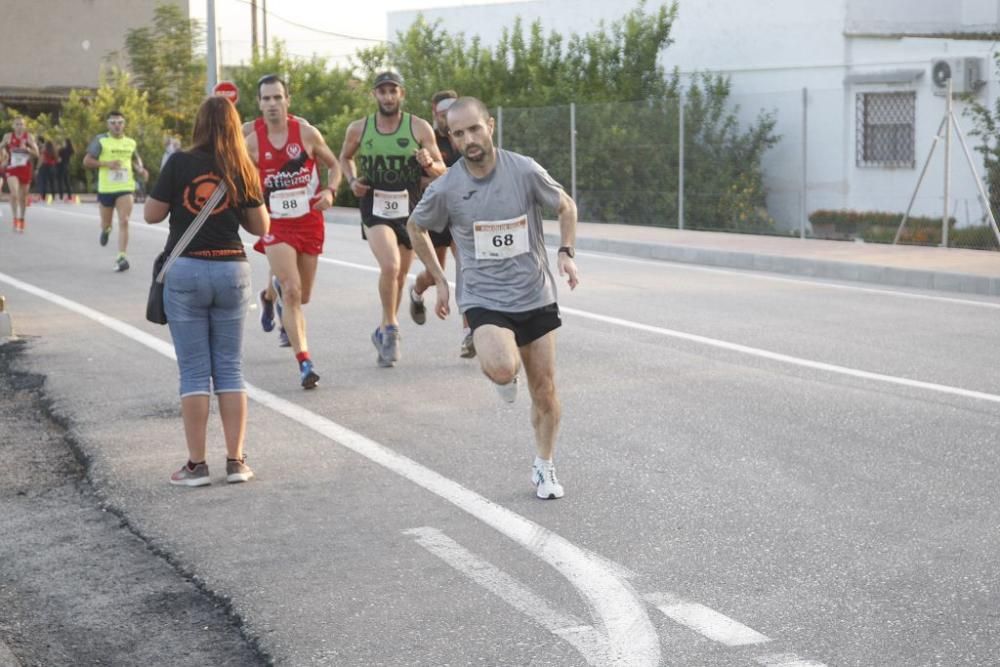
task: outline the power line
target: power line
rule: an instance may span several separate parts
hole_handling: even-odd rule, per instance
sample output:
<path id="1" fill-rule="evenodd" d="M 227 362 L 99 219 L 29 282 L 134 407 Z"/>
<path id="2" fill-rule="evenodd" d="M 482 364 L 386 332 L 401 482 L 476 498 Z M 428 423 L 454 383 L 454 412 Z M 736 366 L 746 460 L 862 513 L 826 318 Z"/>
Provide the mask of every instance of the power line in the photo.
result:
<path id="1" fill-rule="evenodd" d="M 380 43 L 384 43 L 385 40 L 367 37 L 352 35 L 324 30 L 296 22 L 281 16 L 280 16 L 268 10 L 264 13 L 274 18 L 296 27 L 325 35 L 359 41 L 366 41 Z M 234 0 L 237 2 L 247 5 L 251 5 L 250 0 Z"/>

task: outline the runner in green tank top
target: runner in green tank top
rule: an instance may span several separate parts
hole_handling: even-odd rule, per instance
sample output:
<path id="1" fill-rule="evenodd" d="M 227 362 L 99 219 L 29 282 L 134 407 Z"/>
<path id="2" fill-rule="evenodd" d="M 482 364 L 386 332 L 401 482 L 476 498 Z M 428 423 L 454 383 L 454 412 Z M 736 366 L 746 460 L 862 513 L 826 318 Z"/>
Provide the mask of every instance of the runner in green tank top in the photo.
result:
<path id="1" fill-rule="evenodd" d="M 353 192 L 360 200 L 362 231 L 380 267 L 378 288 L 382 309 L 381 321 L 371 337 L 377 351 L 377 364 L 382 367 L 392 367 L 400 358 L 400 338 L 397 314 L 413 253 L 406 231 L 407 217 L 419 198 L 421 177 L 436 178 L 446 170 L 436 143 L 433 130 L 427 121 L 402 111 L 405 94 L 402 77 L 393 72 L 383 72 L 374 79 L 373 92 L 378 108 L 374 114 L 352 122 L 347 130 L 340 157 L 341 167 Z"/>

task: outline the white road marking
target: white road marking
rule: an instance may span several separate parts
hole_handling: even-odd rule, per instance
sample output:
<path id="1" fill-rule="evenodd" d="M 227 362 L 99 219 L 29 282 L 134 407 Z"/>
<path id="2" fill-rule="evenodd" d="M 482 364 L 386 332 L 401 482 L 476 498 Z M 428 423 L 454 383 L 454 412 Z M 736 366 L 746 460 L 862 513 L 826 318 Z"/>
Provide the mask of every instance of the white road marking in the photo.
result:
<path id="1" fill-rule="evenodd" d="M 502 599 L 517 610 L 533 619 L 548 631 L 566 640 L 592 665 L 606 665 L 607 647 L 607 638 L 588 625 L 573 616 L 554 609 L 546 601 L 509 575 L 472 553 L 437 529 L 429 526 L 402 531 L 406 534 L 414 536 L 418 544 L 473 581 Z"/>
<path id="2" fill-rule="evenodd" d="M 827 667 L 824 663 L 801 658 L 794 654 L 774 654 L 755 658 L 755 662 L 764 667 Z"/>
<path id="3" fill-rule="evenodd" d="M 925 300 L 967 306 L 1000 309 L 1000 302 L 950 297 L 880 288 L 866 287 L 856 285 L 775 275 L 764 271 L 751 271 L 704 266 L 666 260 L 653 260 L 630 257 L 608 253 L 577 250 L 576 254 L 582 257 L 593 257 L 627 263 L 633 263 L 683 271 L 714 273 L 730 276 L 791 283 L 829 289 L 844 290 L 910 299 Z M 376 267 L 344 262 L 321 257 L 321 261 L 325 261 L 367 271 L 379 272 Z M 55 212 L 98 220 L 98 215 L 55 209 L 47 209 Z M 141 223 L 145 228 L 149 228 L 145 223 Z"/>
<path id="4" fill-rule="evenodd" d="M 948 385 L 927 382 L 872 372 L 801 358 L 689 333 L 639 323 L 619 318 L 600 315 L 580 310 L 560 307 L 560 312 L 614 325 L 674 338 L 783 363 L 832 373 L 957 396 L 964 398 L 1000 403 L 1000 395 L 965 389 Z"/>
<path id="5" fill-rule="evenodd" d="M 867 371 L 844 366 L 811 360 L 699 335 L 640 323 L 572 308 L 560 306 L 560 312 L 608 324 L 682 340 L 796 366 L 873 381 L 880 382 L 956 396 L 968 399 L 1000 403 L 1000 395 L 941 384 L 928 382 Z M 351 268 L 376 272 L 377 268 L 365 265 L 346 262 L 320 257 L 321 261 Z"/>
<path id="6" fill-rule="evenodd" d="M 689 628 L 712 640 L 728 646 L 741 646 L 768 643 L 770 638 L 718 612 L 698 603 L 686 601 L 668 593 L 652 593 L 644 596 L 646 600 L 658 608 L 662 613 L 676 622 Z"/>
<path id="7" fill-rule="evenodd" d="M 1000 302 L 939 296 L 915 292 L 909 292 L 883 288 L 875 288 L 813 279 L 788 277 L 772 274 L 765 271 L 754 271 L 704 266 L 667 260 L 650 260 L 597 252 L 576 250 L 576 256 L 591 257 L 629 263 L 633 263 L 677 270 L 720 274 L 729 276 L 790 283 L 815 287 L 853 291 L 896 297 L 949 303 L 968 306 L 1000 309 Z"/>
<path id="8" fill-rule="evenodd" d="M 607 665 L 626 667 L 656 666 L 660 661 L 659 639 L 646 612 L 645 605 L 634 589 L 600 558 L 551 531 L 394 451 L 309 410 L 252 385 L 247 384 L 248 397 L 342 446 L 380 465 L 445 500 L 511 539 L 560 572 L 579 592 L 595 615 L 600 632 L 607 637 Z M 130 339 L 172 359 L 176 358 L 171 344 L 93 309 L 0 272 L 0 281 L 97 322 Z"/>

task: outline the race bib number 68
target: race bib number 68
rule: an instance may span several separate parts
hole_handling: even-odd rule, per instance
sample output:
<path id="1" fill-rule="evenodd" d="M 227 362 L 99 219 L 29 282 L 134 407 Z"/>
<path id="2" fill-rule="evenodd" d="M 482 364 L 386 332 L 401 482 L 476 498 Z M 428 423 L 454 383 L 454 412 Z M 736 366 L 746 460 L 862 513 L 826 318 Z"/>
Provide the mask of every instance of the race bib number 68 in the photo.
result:
<path id="1" fill-rule="evenodd" d="M 505 259 L 529 252 L 528 225 L 527 216 L 523 215 L 516 218 L 500 221 L 482 221 L 473 223 L 476 259 Z"/>

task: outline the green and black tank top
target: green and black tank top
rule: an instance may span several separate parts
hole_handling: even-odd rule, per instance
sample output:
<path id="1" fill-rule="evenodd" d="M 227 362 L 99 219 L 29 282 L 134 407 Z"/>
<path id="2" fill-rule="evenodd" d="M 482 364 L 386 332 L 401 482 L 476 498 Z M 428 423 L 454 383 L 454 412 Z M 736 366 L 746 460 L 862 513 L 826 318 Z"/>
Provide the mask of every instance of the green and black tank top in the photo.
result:
<path id="1" fill-rule="evenodd" d="M 394 132 L 387 134 L 380 133 L 377 128 L 375 113 L 366 118 L 359 149 L 355 156 L 359 175 L 371 189 L 361 200 L 360 207 L 363 222 L 370 222 L 373 218 L 405 221 L 419 199 L 420 191 L 419 187 L 423 171 L 413 154 L 421 147 L 414 135 L 412 127 L 413 118 L 410 113 L 403 112 L 400 124 Z"/>

